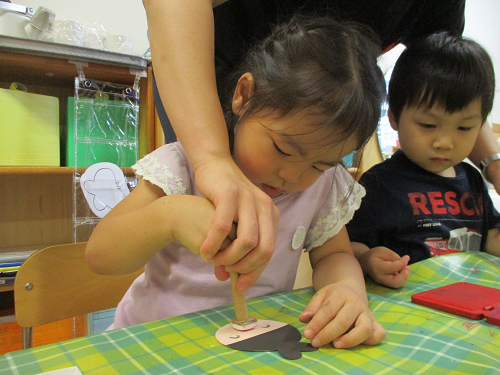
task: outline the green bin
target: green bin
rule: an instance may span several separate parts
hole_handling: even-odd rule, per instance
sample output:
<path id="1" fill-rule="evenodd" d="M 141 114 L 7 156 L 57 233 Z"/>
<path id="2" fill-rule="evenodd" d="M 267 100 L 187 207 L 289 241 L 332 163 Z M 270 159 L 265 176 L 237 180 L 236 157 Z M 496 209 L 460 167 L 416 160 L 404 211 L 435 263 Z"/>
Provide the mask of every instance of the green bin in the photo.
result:
<path id="1" fill-rule="evenodd" d="M 79 167 L 87 167 L 99 162 L 109 162 L 121 167 L 130 167 L 137 161 L 139 144 L 138 139 L 138 111 L 135 105 L 127 102 L 97 99 L 79 98 L 75 107 L 75 97 L 69 97 L 67 111 L 68 130 L 67 137 L 66 166 L 75 166 L 75 156 Z M 75 138 L 75 116 L 77 133 Z"/>

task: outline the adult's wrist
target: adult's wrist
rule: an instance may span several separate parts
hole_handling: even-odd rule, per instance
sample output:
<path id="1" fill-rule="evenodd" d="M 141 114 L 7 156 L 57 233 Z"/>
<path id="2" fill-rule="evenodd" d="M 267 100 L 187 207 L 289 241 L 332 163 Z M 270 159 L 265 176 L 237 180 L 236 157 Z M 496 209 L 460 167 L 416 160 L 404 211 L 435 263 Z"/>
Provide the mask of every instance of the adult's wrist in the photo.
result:
<path id="1" fill-rule="evenodd" d="M 199 170 L 203 170 L 205 167 L 223 163 L 236 165 L 233 160 L 229 149 L 227 151 L 223 150 L 212 151 L 206 151 L 197 154 L 201 154 L 201 157 L 192 157 L 193 160 L 190 159 L 195 176 Z"/>
<path id="2" fill-rule="evenodd" d="M 495 153 L 482 160 L 479 167 L 484 177 L 488 182 L 493 183 L 500 175 L 500 153 Z"/>

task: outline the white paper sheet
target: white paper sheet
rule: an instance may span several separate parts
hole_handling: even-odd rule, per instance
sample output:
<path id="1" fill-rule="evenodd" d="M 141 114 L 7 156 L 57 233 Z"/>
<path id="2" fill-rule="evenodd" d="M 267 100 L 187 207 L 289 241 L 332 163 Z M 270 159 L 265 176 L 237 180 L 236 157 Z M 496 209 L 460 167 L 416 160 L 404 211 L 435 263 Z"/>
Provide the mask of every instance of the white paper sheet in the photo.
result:
<path id="1" fill-rule="evenodd" d="M 54 375 L 82 375 L 81 371 L 75 366 L 76 367 L 73 367 L 62 369 L 46 372 L 43 373 L 43 375 L 49 375 L 47 374 Z M 42 375 L 42 373 L 41 373 L 37 375 Z"/>

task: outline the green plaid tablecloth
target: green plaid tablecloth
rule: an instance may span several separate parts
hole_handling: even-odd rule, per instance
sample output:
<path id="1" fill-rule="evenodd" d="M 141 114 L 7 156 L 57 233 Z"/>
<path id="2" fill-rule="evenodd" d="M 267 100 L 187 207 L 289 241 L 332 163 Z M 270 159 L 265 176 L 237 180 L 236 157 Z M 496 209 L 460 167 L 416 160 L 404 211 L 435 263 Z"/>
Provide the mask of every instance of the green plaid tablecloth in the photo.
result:
<path id="1" fill-rule="evenodd" d="M 76 365 L 84 375 L 144 374 L 297 374 L 440 374 L 500 374 L 500 328 L 482 321 L 469 320 L 411 303 L 410 295 L 459 281 L 463 281 L 500 288 L 500 259 L 483 253 L 462 253 L 432 258 L 411 266 L 411 276 L 406 286 L 398 291 L 368 283 L 370 305 L 377 319 L 387 329 L 387 336 L 383 343 L 373 347 L 361 345 L 353 349 L 339 350 L 327 345 L 314 352 L 306 352 L 299 360 L 285 360 L 276 352 L 246 352 L 234 350 L 219 344 L 215 338 L 215 332 L 233 317 L 234 312 L 231 305 L 99 334 L 0 356 L 0 375 L 34 374 Z M 298 317 L 314 293 L 310 288 L 248 300 L 249 312 L 258 318 L 287 322 L 302 331 L 305 325 L 298 321 Z"/>

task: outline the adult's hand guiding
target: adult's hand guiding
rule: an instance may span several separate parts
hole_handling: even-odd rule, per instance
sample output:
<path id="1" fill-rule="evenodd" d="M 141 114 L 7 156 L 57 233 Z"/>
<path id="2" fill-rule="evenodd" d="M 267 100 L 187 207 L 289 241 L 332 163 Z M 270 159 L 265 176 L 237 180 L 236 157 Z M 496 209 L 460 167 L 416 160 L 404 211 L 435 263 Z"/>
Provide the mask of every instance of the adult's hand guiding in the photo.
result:
<path id="1" fill-rule="evenodd" d="M 219 160 L 206 163 L 199 167 L 195 175 L 197 186 L 204 195 L 213 202 L 216 207 L 214 222 L 200 250 L 202 257 L 216 266 L 216 276 L 221 280 L 227 280 L 229 276 L 228 270 L 240 273 L 236 288 L 239 292 L 244 293 L 249 287 L 255 283 L 269 261 L 274 251 L 276 232 L 279 219 L 279 212 L 270 198 L 247 179 L 231 159 L 226 161 Z M 228 236 L 233 243 L 227 248 L 219 252 L 221 245 Z M 233 222 L 237 224 L 236 233 L 231 233 Z"/>
<path id="2" fill-rule="evenodd" d="M 171 0 L 167 1 L 143 0 L 147 16 L 152 59 L 159 94 L 177 136 L 184 148 L 193 167 L 198 188 L 216 207 L 214 223 L 200 251 L 206 260 L 211 259 L 216 267 L 215 273 L 219 279 L 225 280 L 229 274 L 223 269 L 226 265 L 230 271 L 237 271 L 241 274 L 236 289 L 243 292 L 256 281 L 270 259 L 273 252 L 279 214 L 271 199 L 248 180 L 234 163 L 230 154 L 227 130 L 216 86 L 214 55 L 214 27 L 213 8 L 226 0 Z M 234 222 L 238 224 L 237 235 L 230 247 L 216 255 Z"/>

